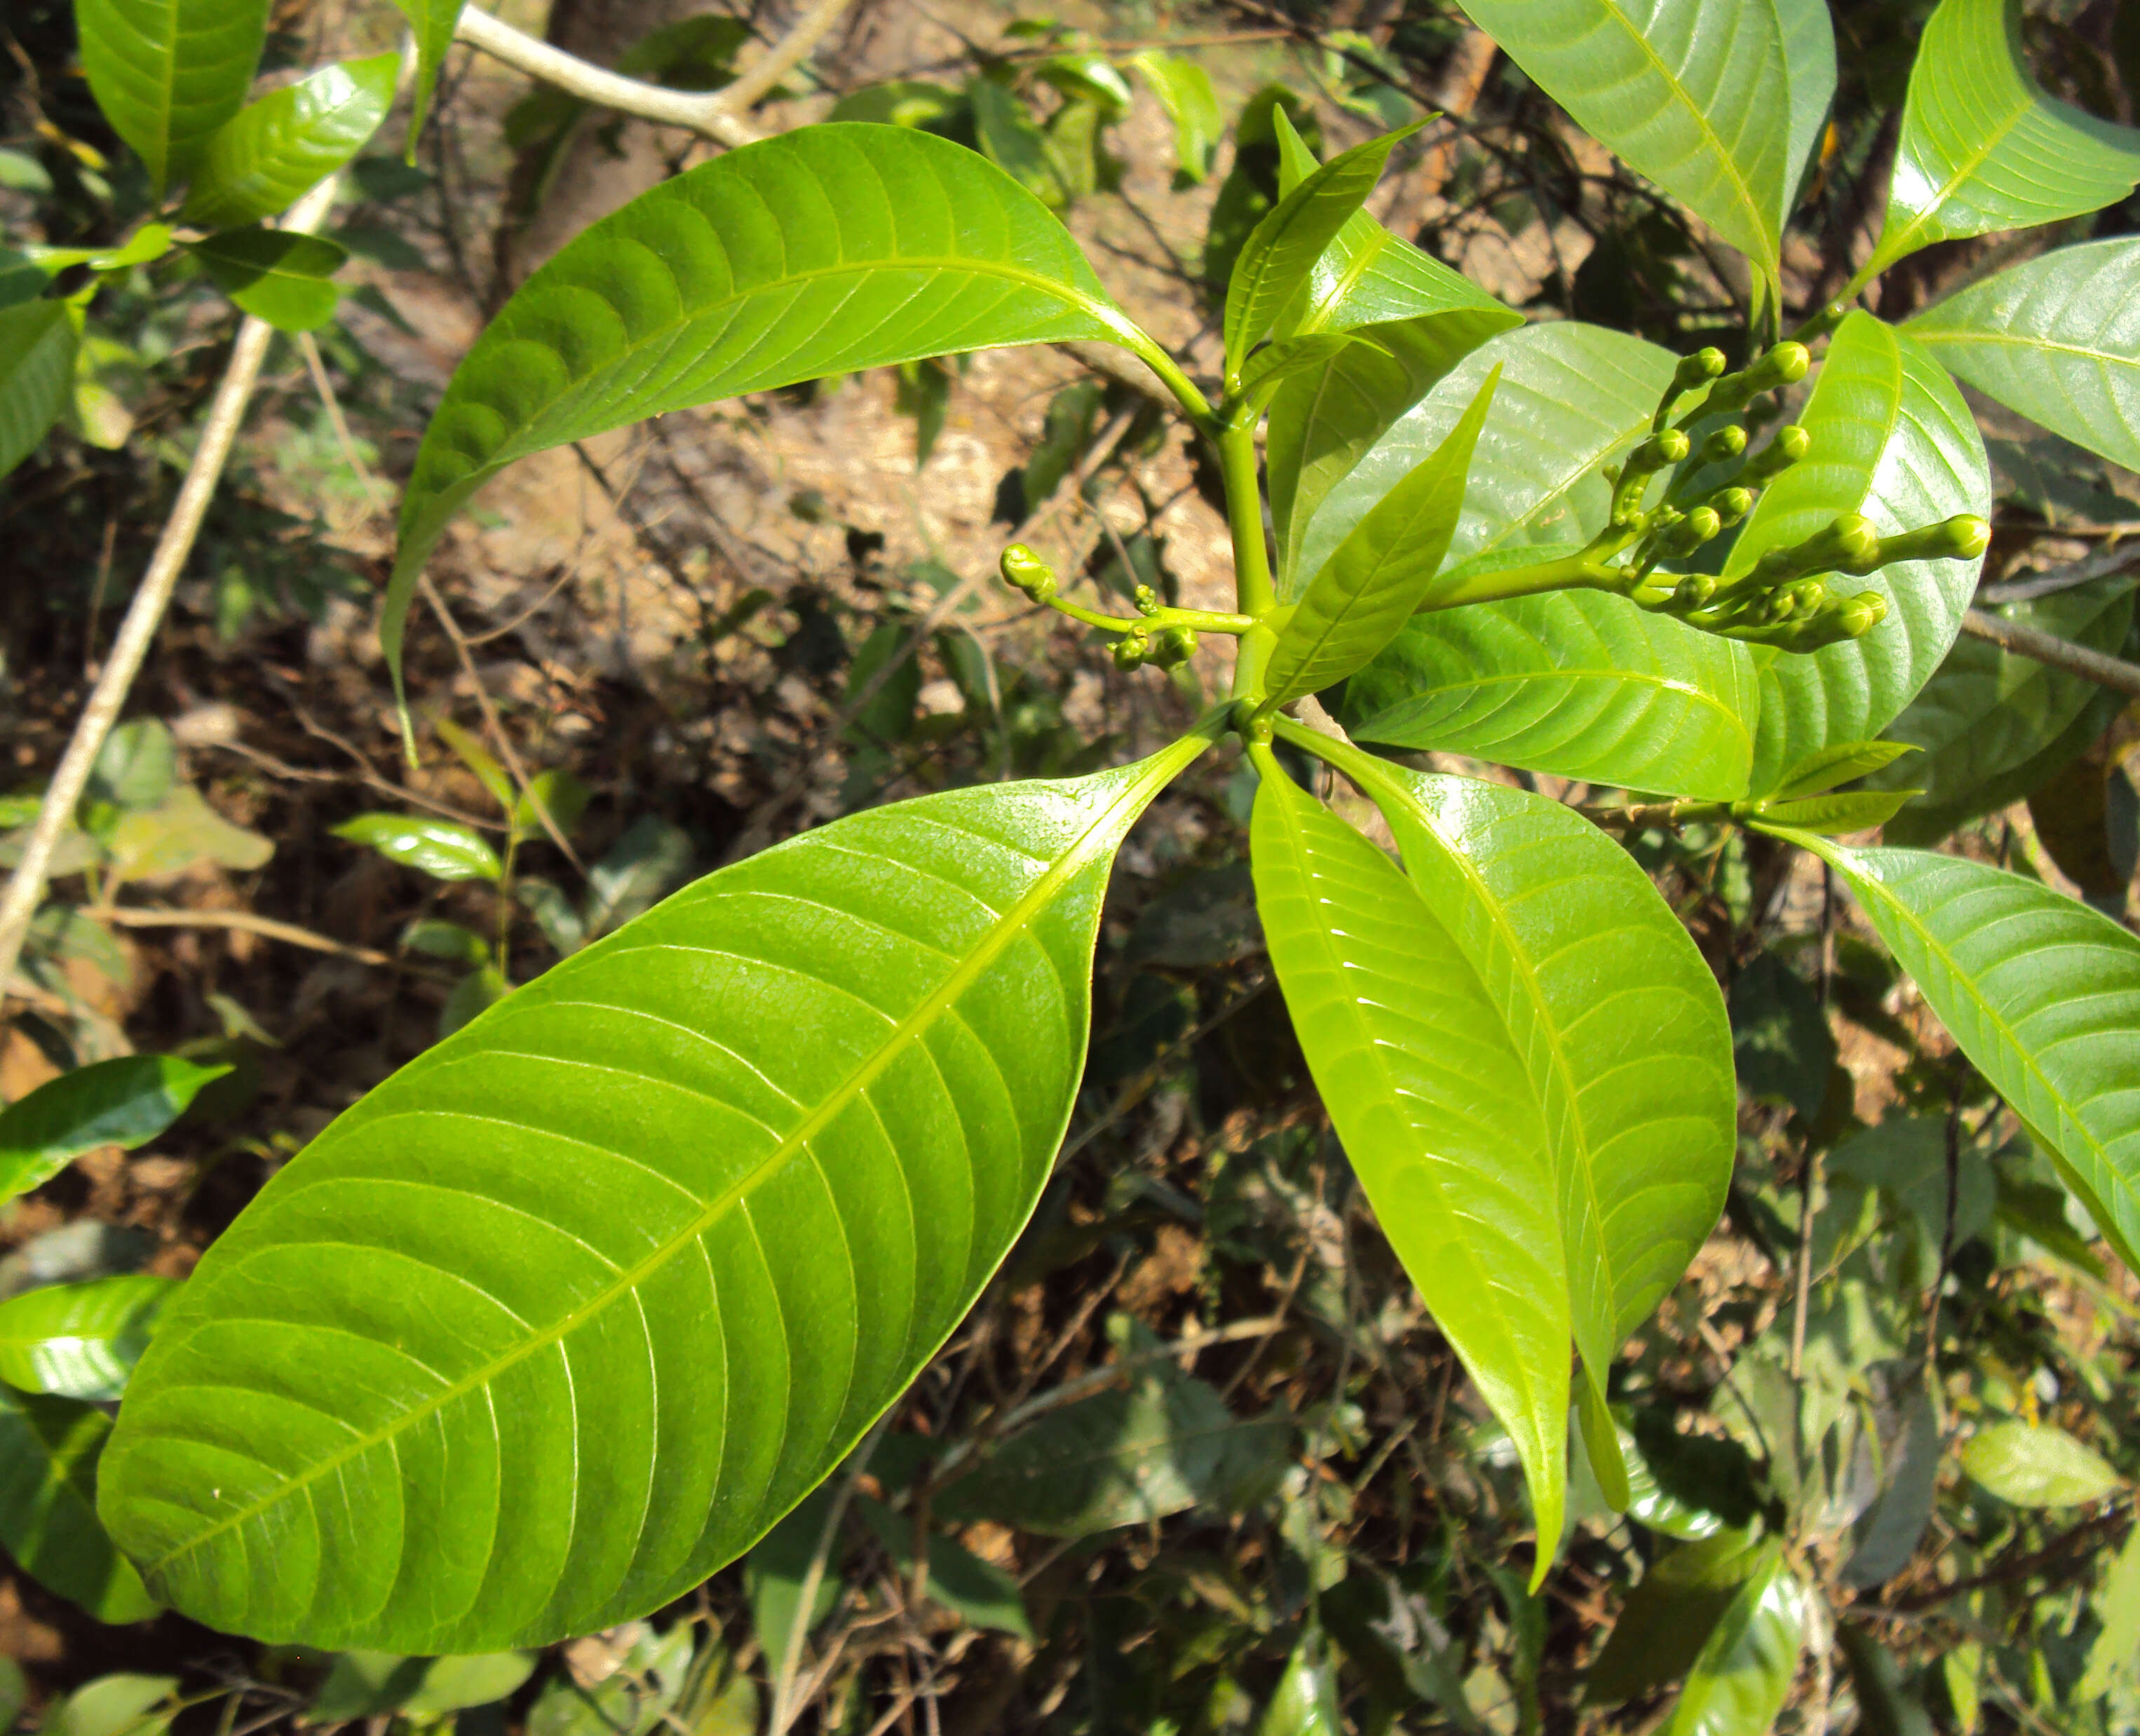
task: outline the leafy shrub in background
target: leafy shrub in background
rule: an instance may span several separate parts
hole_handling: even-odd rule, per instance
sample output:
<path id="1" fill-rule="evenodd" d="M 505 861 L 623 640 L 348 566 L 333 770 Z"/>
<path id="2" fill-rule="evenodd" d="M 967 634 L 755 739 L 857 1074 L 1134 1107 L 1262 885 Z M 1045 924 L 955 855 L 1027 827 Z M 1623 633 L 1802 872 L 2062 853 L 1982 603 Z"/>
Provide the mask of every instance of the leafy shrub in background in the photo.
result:
<path id="1" fill-rule="evenodd" d="M 1676 356 L 1644 339 L 1576 320 L 1534 324 L 1377 223 L 1363 208 L 1416 126 L 1318 160 L 1284 101 L 1266 93 L 1236 146 L 1268 149 L 1269 193 L 1222 191 L 1207 256 L 1224 272 L 1215 402 L 1111 297 L 1050 208 L 1102 184 L 1101 130 L 1126 104 L 1121 69 L 1074 44 L 1016 74 L 850 96 L 836 120 L 734 150 L 594 224 L 517 290 L 460 365 L 426 430 L 402 503 L 381 635 L 398 688 L 404 625 L 445 527 L 515 459 L 675 409 L 982 347 L 1086 341 L 1146 363 L 1206 442 L 1223 480 L 1235 570 L 1233 611 L 1089 607 L 1028 548 L 1004 553 L 1004 577 L 1106 637 L 1119 666 L 1180 670 L 1219 638 L 1234 645 L 1227 695 L 1161 752 L 1131 766 L 959 788 L 842 818 L 645 907 L 674 869 L 664 840 L 611 863 L 585 908 L 523 879 L 516 891 L 565 957 L 509 990 L 503 948 L 445 922 L 408 938 L 464 969 L 440 1041 L 335 1121 L 251 1204 L 175 1294 L 88 1287 L 0 1306 L 0 1375 L 28 1367 L 40 1395 L 10 1400 L 28 1498 L 65 1518 L 0 1538 L 50 1585 L 121 1620 L 156 1600 L 226 1631 L 278 1643 L 433 1656 L 535 1646 L 632 1620 L 749 1551 L 763 1635 L 810 1626 L 823 1548 L 875 1428 L 974 1304 L 1039 1200 L 1085 1062 L 1100 905 L 1117 851 L 1148 804 L 1219 743 L 1238 742 L 1256 779 L 1248 829 L 1256 915 L 1301 1049 L 1380 1225 L 1525 1476 L 1535 1528 L 1530 1593 L 1578 1514 L 1624 1511 L 1660 1544 L 1589 1685 L 1595 1699 L 1632 1700 L 1683 1680 L 1671 1731 L 1759 1731 L 1810 1653 L 1824 1670 L 1835 1600 L 1892 1577 L 1916 1549 L 1939 1464 L 1944 1401 L 1929 1351 L 1853 1381 L 1850 1260 L 1907 1277 L 1937 1308 L 1963 1234 L 1995 1209 L 2057 1253 L 2064 1199 L 1990 1180 L 1960 1085 L 1945 1117 L 1886 1121 L 1827 1155 L 1833 1050 L 1819 1005 L 1785 966 L 1730 1004 L 1647 869 L 1730 827 L 1810 852 L 1850 891 L 1973 1067 L 2018 1119 L 2068 1194 L 2124 1260 L 2140 1240 L 2140 947 L 2129 931 L 2039 880 L 1962 856 L 1835 841 L 1883 825 L 1936 842 L 1958 821 L 2020 796 L 2100 732 L 2099 705 L 2075 678 L 1956 642 L 1988 544 L 1993 485 L 1975 419 L 1952 375 L 2114 463 L 2134 463 L 2136 243 L 2113 237 L 1992 273 L 1899 326 L 1854 304 L 1882 273 L 1932 243 L 2087 218 L 2140 182 L 2140 135 L 2052 100 L 2034 83 L 2002 0 L 1945 0 L 1931 16 L 1871 257 L 1830 306 L 1784 308 L 1784 238 L 1814 167 L 1836 80 L 1826 9 L 1811 0 L 1672 0 L 1643 22 L 1599 0 L 1467 7 L 1506 54 L 1603 144 L 1681 203 L 1743 259 L 1750 287 L 1742 331 Z M 184 243 L 242 306 L 292 330 L 333 300 L 325 243 L 258 227 L 356 150 L 384 116 L 390 59 L 328 70 L 243 109 L 263 21 L 223 15 L 179 53 L 82 0 L 84 63 L 159 191 L 189 179 Z M 1797 1260 L 1788 1366 L 1749 1356 L 1732 1375 L 1749 1428 L 1705 1436 L 1637 1418 L 1614 1360 L 1679 1283 L 1734 1185 L 1736 1079 L 1797 1111 L 1808 1179 L 1787 1222 L 1747 1208 Z M 962 1477 L 940 1464 L 936 1514 L 1076 1535 L 1267 1493 L 1272 1455 L 1200 1385 L 1167 1376 L 1079 1401 L 1097 1439 L 1147 1429 L 1216 1442 L 1176 1490 L 1014 1438 Z M 0 330 L 3 426 L 17 461 L 56 415 L 96 277 L 180 244 L 150 223 L 110 253 L 42 251 Z M 149 1138 L 210 1072 L 174 1059 L 67 1074 L 0 1116 L 0 1160 L 19 1189 L 94 1144 Z M 352 841 L 440 880 L 512 880 L 519 843 L 570 831 L 585 792 L 555 776 L 525 797 L 472 739 L 449 743 L 508 815 L 508 850 L 453 824 L 369 814 L 341 829 Z M 2111 1495 L 2116 1471 L 2071 1435 L 2025 1422 L 1975 1433 L 1967 1476 L 2007 1508 L 2059 1508 Z M 976 1624 L 1021 1631 L 1014 1586 L 876 1504 L 860 1509 Z M 1416 769 L 1393 755 L 1450 753 L 1636 794 L 1588 817 L 1531 790 Z M 1191 180 L 1211 173 L 1215 101 L 1171 57 L 1145 56 Z M 1907 1699 L 1892 1662 L 1862 1625 L 1838 1630 L 1863 1720 Z M 1318 1629 L 1278 1689 L 1334 1728 L 1333 1679 Z M 2130 591 L 2109 576 L 2074 610 L 2072 633 L 2123 643 Z M 1376 1617 L 1329 1587 L 1323 1621 L 1370 1671 Z M 1334 772 L 1367 799 L 1396 847 L 1374 842 L 1317 793 Z M 1838 1522 L 1840 1486 L 1872 1459 L 1879 1494 Z M 1045 125 L 1007 104 L 1036 78 L 1060 94 Z M 419 7 L 429 81 L 453 24 Z M 387 1703 L 354 1666 L 340 1716 Z"/>

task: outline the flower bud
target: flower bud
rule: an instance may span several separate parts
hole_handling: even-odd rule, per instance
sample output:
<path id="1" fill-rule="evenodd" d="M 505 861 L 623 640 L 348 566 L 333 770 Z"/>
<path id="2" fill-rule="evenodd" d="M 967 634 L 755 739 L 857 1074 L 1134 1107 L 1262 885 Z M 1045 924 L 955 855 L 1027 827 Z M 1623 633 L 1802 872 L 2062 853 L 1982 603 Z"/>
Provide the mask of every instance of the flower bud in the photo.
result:
<path id="1" fill-rule="evenodd" d="M 1046 603 L 1057 591 L 1057 580 L 1054 572 L 1025 544 L 1013 544 L 1004 550 L 999 560 L 999 571 L 1006 581 L 1038 603 Z"/>
<path id="2" fill-rule="evenodd" d="M 1141 614 L 1149 615 L 1155 613 L 1160 606 L 1157 594 L 1150 585 L 1140 583 L 1135 586 L 1133 592 L 1134 606 Z"/>
<path id="3" fill-rule="evenodd" d="M 1720 349 L 1711 346 L 1681 359 L 1676 365 L 1673 380 L 1673 390 L 1676 395 L 1721 375 L 1726 368 L 1726 357 Z"/>
<path id="4" fill-rule="evenodd" d="M 1685 460 L 1691 448 L 1686 434 L 1676 429 L 1666 429 L 1650 436 L 1636 447 L 1627 460 L 1628 473 L 1647 474 Z"/>
<path id="5" fill-rule="evenodd" d="M 1803 380 L 1810 365 L 1810 351 L 1804 344 L 1787 340 L 1774 346 L 1747 371 L 1759 383 L 1755 390 L 1765 390 Z"/>
<path id="6" fill-rule="evenodd" d="M 1703 574 L 1688 575 L 1680 581 L 1672 595 L 1672 606 L 1678 611 L 1692 611 L 1705 606 L 1715 594 L 1717 582 L 1712 576 Z"/>
<path id="7" fill-rule="evenodd" d="M 1713 498 L 1713 504 L 1719 515 L 1720 525 L 1727 527 L 1738 522 L 1751 509 L 1756 498 L 1754 491 L 1744 487 L 1733 487 L 1723 490 Z"/>
<path id="8" fill-rule="evenodd" d="M 1198 636 L 1193 629 L 1181 625 L 1170 625 L 1161 629 L 1156 638 L 1151 660 L 1161 668 L 1171 669 L 1187 661 L 1197 650 Z"/>
<path id="9" fill-rule="evenodd" d="M 1146 661 L 1151 655 L 1152 645 L 1146 629 L 1140 625 L 1116 642 L 1112 649 L 1112 655 L 1117 668 L 1126 670 L 1133 669 Z"/>
<path id="10" fill-rule="evenodd" d="M 1923 559 L 1974 559 L 1981 556 L 1989 543 L 1989 526 L 1982 517 L 1966 513 L 1882 540 L 1882 562 Z"/>
<path id="11" fill-rule="evenodd" d="M 1733 424 L 1715 430 L 1705 440 L 1701 449 L 1701 461 L 1705 463 L 1718 463 L 1736 458 L 1744 453 L 1746 444 L 1746 432 L 1742 425 Z"/>
<path id="12" fill-rule="evenodd" d="M 1759 482 L 1804 459 L 1810 448 L 1810 436 L 1804 429 L 1794 424 L 1780 428 L 1769 444 L 1749 459 L 1741 476 L 1749 482 Z"/>
<path id="13" fill-rule="evenodd" d="M 1668 526 L 1657 541 L 1658 554 L 1666 558 L 1676 558 L 1688 555 L 1717 535 L 1721 527 L 1719 516 L 1713 508 L 1705 506 L 1696 508 L 1678 522 Z"/>
<path id="14" fill-rule="evenodd" d="M 1858 638 L 1869 631 L 1883 620 L 1889 608 L 1887 600 L 1880 593 L 1869 591 L 1857 595 L 1835 611 L 1838 626 L 1848 638 Z"/>

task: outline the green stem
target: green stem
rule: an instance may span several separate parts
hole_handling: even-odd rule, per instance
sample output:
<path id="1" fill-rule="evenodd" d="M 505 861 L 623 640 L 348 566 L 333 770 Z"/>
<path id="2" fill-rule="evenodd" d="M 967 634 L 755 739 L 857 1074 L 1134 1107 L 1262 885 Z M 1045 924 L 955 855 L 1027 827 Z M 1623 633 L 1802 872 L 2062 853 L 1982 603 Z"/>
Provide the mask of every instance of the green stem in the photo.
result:
<path id="1" fill-rule="evenodd" d="M 1434 586 L 1420 606 L 1421 613 L 1565 589 L 1586 588 L 1624 592 L 1631 576 L 1625 569 L 1607 565 L 1588 551 L 1536 565 L 1473 573 L 1450 584 Z"/>
<path id="2" fill-rule="evenodd" d="M 1253 421 L 1228 422 L 1216 434 L 1234 559 L 1237 609 L 1245 615 L 1268 616 L 1276 601 L 1264 537 Z"/>
<path id="3" fill-rule="evenodd" d="M 1112 616 L 1058 596 L 1049 598 L 1046 606 L 1086 625 L 1107 631 L 1126 633 L 1140 626 L 1151 630 L 1178 625 L 1200 631 L 1235 635 L 1244 634 L 1259 624 L 1255 617 L 1167 606 L 1158 608 L 1151 615 L 1131 617 Z"/>
<path id="4" fill-rule="evenodd" d="M 1118 311 L 1097 303 L 1088 305 L 1087 310 L 1104 322 L 1117 334 L 1117 341 L 1143 360 L 1167 386 L 1192 420 L 1207 431 L 1215 430 L 1216 419 L 1210 402 L 1164 348 L 1148 334 Z"/>
<path id="5" fill-rule="evenodd" d="M 1267 668 L 1278 641 L 1276 629 L 1261 622 L 1240 638 L 1230 696 L 1236 700 L 1260 701 L 1264 696 Z"/>

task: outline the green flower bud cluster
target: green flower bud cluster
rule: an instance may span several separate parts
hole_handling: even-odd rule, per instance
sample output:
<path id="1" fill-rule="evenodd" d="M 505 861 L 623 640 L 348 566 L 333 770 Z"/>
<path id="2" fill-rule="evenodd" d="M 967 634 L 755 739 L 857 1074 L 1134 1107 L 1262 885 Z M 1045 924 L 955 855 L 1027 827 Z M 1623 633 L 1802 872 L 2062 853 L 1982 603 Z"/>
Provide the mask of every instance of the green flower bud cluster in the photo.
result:
<path id="1" fill-rule="evenodd" d="M 1004 580 L 1037 604 L 1046 605 L 1055 596 L 1058 584 L 1053 570 L 1044 563 L 1029 547 L 1018 542 L 1005 547 L 999 559 L 999 570 Z"/>
<path id="2" fill-rule="evenodd" d="M 1117 667 L 1125 670 L 1135 669 L 1148 662 L 1162 669 L 1171 669 L 1187 661 L 1197 649 L 1198 637 L 1194 629 L 1178 625 L 1164 625 L 1155 630 L 1139 622 L 1112 646 L 1112 655 Z"/>
<path id="3" fill-rule="evenodd" d="M 1026 545 L 1014 544 L 1004 550 L 999 568 L 1006 581 L 1032 600 L 1102 630 L 1120 633 L 1111 649 L 1116 665 L 1127 671 L 1147 663 L 1168 669 L 1189 660 L 1199 645 L 1196 629 L 1180 618 L 1189 612 L 1166 608 L 1151 586 L 1139 583 L 1132 594 L 1137 618 L 1125 620 L 1100 613 L 1059 597 L 1057 574 Z M 1247 618 L 1196 615 L 1193 616 L 1224 631 L 1236 631 L 1254 624 Z"/>

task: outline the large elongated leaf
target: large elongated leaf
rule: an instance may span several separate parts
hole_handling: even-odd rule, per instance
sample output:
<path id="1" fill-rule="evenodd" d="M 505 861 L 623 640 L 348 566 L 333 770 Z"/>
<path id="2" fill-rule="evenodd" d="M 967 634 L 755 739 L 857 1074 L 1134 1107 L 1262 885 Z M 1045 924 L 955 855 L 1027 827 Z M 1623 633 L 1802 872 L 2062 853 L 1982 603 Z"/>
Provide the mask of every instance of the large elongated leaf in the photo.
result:
<path id="1" fill-rule="evenodd" d="M 340 292 L 331 278 L 347 260 L 346 252 L 337 243 L 308 234 L 250 225 L 208 236 L 190 248 L 212 280 L 241 308 L 283 331 L 312 331 L 333 317 Z"/>
<path id="2" fill-rule="evenodd" d="M 1962 859 L 1902 849 L 1854 850 L 1795 835 L 1842 873 L 1891 949 L 1971 1060 L 2022 1117 L 2128 1266 L 2140 1267 L 2140 1090 L 2135 1090 L 2134 1032 L 2140 1030 L 2140 939 L 2095 911 L 2034 881 Z"/>
<path id="3" fill-rule="evenodd" d="M 1274 768 L 1265 768 L 1251 825 L 1253 873 L 1268 946 L 1308 1062 L 1352 1166 L 1393 1248 L 1518 1450 L 1529 1481 L 1539 1533 L 1537 1572 L 1550 1561 L 1563 1524 L 1571 1334 L 1568 1285 L 1546 1129 L 1520 1058 L 1489 993 L 1450 932 L 1390 859 Z"/>
<path id="4" fill-rule="evenodd" d="M 1765 1736 L 1790 1692 L 1806 1638 L 1811 1594 L 1772 1542 L 1761 1567 L 1745 1581 L 1701 1648 L 1665 1730 L 1665 1736 Z"/>
<path id="5" fill-rule="evenodd" d="M 729 153 L 655 187 L 579 236 L 518 290 L 458 368 L 420 448 L 400 514 L 400 547 L 381 625 L 381 640 L 397 666 L 402 620 L 424 560 L 451 515 L 483 481 L 517 458 L 657 414 L 832 374 L 990 346 L 1068 339 L 1116 339 L 1125 326 L 1074 243 L 1044 206 L 977 154 L 926 132 L 841 122 L 806 128 Z"/>
<path id="6" fill-rule="evenodd" d="M 174 1280 L 144 1274 L 128 1274 L 76 1284 L 52 1285 L 27 1292 L 0 1304 L 0 1380 L 17 1389 L 84 1400 L 108 1400 L 119 1398 L 164 1307 L 178 1287 Z"/>
<path id="7" fill-rule="evenodd" d="M 1836 47 L 1828 0 L 1775 0 L 1789 91 L 1784 205 L 1779 214 L 1779 232 L 1794 208 L 1799 189 L 1815 161 L 1837 81 Z"/>
<path id="8" fill-rule="evenodd" d="M 0 1543 L 21 1567 L 48 1588 L 81 1606 L 100 1621 L 119 1623 L 144 1620 L 157 1611 L 138 1573 L 113 1545 L 94 1508 L 99 1462 L 112 1425 L 94 1405 L 69 1399 L 17 1392 L 0 1385 Z"/>
<path id="9" fill-rule="evenodd" d="M 258 101 L 217 130 L 205 144 L 182 215 L 185 221 L 209 228 L 233 228 L 280 214 L 313 186 L 346 163 L 377 130 L 393 100 L 400 63 L 398 55 L 390 52 L 361 61 L 331 64 Z"/>
<path id="10" fill-rule="evenodd" d="M 1926 25 L 1912 75 L 1882 236 L 1862 276 L 1868 277 L 1905 255 L 1936 241 L 2045 223 L 2091 212 L 2123 199 L 2140 179 L 2140 130 L 2106 122 L 2044 94 L 2027 69 L 2020 40 L 2020 0 L 1943 0 Z"/>
<path id="11" fill-rule="evenodd" d="M 276 1177 L 201 1262 L 135 1372 L 104 1473 L 103 1511 L 115 1535 L 171 1602 L 226 1631 L 422 1654 L 483 1651 L 590 1631 L 660 1605 L 743 1551 L 833 1467 L 955 1327 L 1025 1223 L 1059 1142 L 1083 1062 L 1094 931 L 1112 853 L 1145 804 L 1201 747 L 1198 734 L 1139 764 L 1072 782 L 980 786 L 854 816 L 707 878 L 512 994 L 371 1092 Z"/>
<path id="12" fill-rule="evenodd" d="M 415 162 L 417 142 L 465 0 L 395 0 L 414 34 L 417 54 L 417 71 L 411 96 L 406 153 L 409 162 Z"/>
<path id="13" fill-rule="evenodd" d="M 1873 772 L 1866 781 L 1872 788 L 1923 791 L 1884 826 L 1883 841 L 1901 845 L 1930 844 L 1969 820 L 2027 795 L 2057 767 L 2049 753 L 2104 701 L 2117 701 L 2093 683 L 1974 637 L 1959 637 L 1931 679 L 1887 730 L 1887 738 L 1922 748 Z M 2133 613 L 2132 580 L 2115 576 L 2047 596 L 1999 606 L 1995 612 L 2109 655 L 2123 646 Z"/>
<path id="14" fill-rule="evenodd" d="M 1912 319 L 1904 328 L 1952 372 L 2010 408 L 2128 469 L 2140 469 L 2140 241 L 2119 237 L 2058 250 L 1985 278 Z"/>
<path id="15" fill-rule="evenodd" d="M 81 61 L 93 95 L 114 130 L 144 159 L 156 192 L 187 178 L 209 138 L 242 108 L 264 47 L 268 0 L 75 0 Z"/>
<path id="16" fill-rule="evenodd" d="M 3 477 L 37 449 L 64 408 L 73 383 L 78 332 L 68 306 L 57 301 L 35 299 L 0 307 L 0 477 Z"/>
<path id="17" fill-rule="evenodd" d="M 0 1112 L 0 1200 L 41 1185 L 79 1155 L 106 1144 L 132 1149 L 156 1136 L 182 1114 L 202 1086 L 230 1070 L 226 1066 L 203 1067 L 179 1057 L 134 1055 L 119 1057 L 74 1070 L 37 1087 Z"/>
<path id="18" fill-rule="evenodd" d="M 1447 749 L 1604 783 L 1730 800 L 1746 792 L 1758 687 L 1747 649 L 1602 593 L 1570 592 L 1419 615 L 1349 684 L 1342 716 L 1352 734 L 1398 747 Z M 1669 352 L 1632 337 L 1578 323 L 1531 326 L 1495 338 L 1459 363 L 1330 489 L 1302 541 L 1301 564 L 1319 563 L 1383 493 L 1445 439 L 1490 369 L 1500 366 L 1503 379 L 1476 445 L 1472 478 L 1447 559 L 1514 564 L 1567 552 L 1604 525 L 1610 495 L 1599 470 L 1642 438 L 1676 364 Z"/>
<path id="19" fill-rule="evenodd" d="M 1410 772 L 1352 749 L 1321 748 L 1383 808 L 1421 895 L 1456 940 L 1522 1057 L 1553 1157 L 1575 1341 L 1602 1405 L 1612 1356 L 1674 1284 L 1715 1225 L 1730 1177 L 1737 1130 L 1731 1032 L 1714 978 L 1677 919 L 1626 852 L 1563 805 L 1498 784 Z"/>
<path id="20" fill-rule="evenodd" d="M 1274 704 L 1333 685 L 1361 667 L 1387 644 L 1413 613 L 1439 569 L 1457 522 L 1479 429 L 1490 405 L 1499 375 L 1490 371 L 1470 407 L 1442 444 L 1367 513 L 1325 563 L 1284 622 L 1267 669 L 1268 691 Z"/>
<path id="21" fill-rule="evenodd" d="M 1798 543 L 1845 512 L 1863 513 L 1883 537 L 1966 512 L 1988 516 L 1992 501 L 1988 463 L 1974 418 L 1952 381 L 1916 341 L 1867 313 L 1853 312 L 1837 331 L 1800 422 L 1812 439 L 1809 455 L 1767 489 L 1726 562 L 1727 574 L 1743 574 L 1767 548 Z M 1890 604 L 1885 619 L 1865 635 L 1804 655 L 1757 648 L 1762 693 L 1751 790 L 1765 794 L 1787 768 L 1830 743 L 1877 737 L 1931 675 L 1952 644 L 1976 586 L 1980 559 L 1899 562 L 1860 581 L 1838 576 L 1832 585 L 1879 591 Z"/>
<path id="22" fill-rule="evenodd" d="M 1464 0 L 1465 9 L 1529 76 L 1588 130 L 1634 168 L 1674 194 L 1773 279 L 1778 271 L 1781 214 L 1801 164 L 1791 157 L 1794 91 L 1774 0 L 1735 0 L 1721 8 L 1710 0 Z"/>
<path id="23" fill-rule="evenodd" d="M 1224 316 L 1226 364 L 1230 374 L 1238 370 L 1250 347 L 1268 332 L 1281 311 L 1308 282 L 1309 274 L 1374 187 L 1394 145 L 1416 129 L 1417 125 L 1376 138 L 1340 154 L 1300 182 L 1260 219 L 1244 245 L 1230 278 Z"/>

